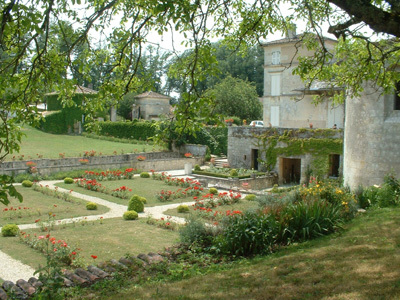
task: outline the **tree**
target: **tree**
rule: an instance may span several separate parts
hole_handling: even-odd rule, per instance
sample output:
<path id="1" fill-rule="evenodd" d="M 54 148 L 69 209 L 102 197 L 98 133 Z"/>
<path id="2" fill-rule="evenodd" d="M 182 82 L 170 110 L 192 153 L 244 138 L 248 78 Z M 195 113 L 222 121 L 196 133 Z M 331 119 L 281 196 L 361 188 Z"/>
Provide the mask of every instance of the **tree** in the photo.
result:
<path id="1" fill-rule="evenodd" d="M 306 21 L 306 30 L 314 33 L 315 39 L 307 38 L 304 42 L 309 47 L 318 48 L 314 59 L 303 59 L 297 71 L 307 80 L 336 78 L 338 84 L 343 83 L 351 84 L 351 91 L 358 94 L 362 89 L 361 81 L 373 80 L 387 92 L 391 91 L 400 77 L 393 66 L 397 65 L 399 57 L 400 18 L 398 1 L 386 0 L 377 1 L 367 0 L 280 0 L 276 1 L 258 0 L 249 1 L 241 0 L 182 0 L 178 2 L 169 0 L 156 1 L 152 0 L 133 1 L 127 0 L 90 1 L 70 0 L 50 0 L 22 1 L 8 0 L 0 3 L 0 95 L 2 112 L 0 116 L 0 161 L 9 153 L 17 150 L 22 134 L 18 126 L 24 122 L 37 123 L 38 113 L 28 105 L 40 101 L 44 93 L 55 88 L 59 91 L 65 105 L 72 105 L 71 95 L 79 75 L 85 77 L 90 72 L 91 58 L 95 56 L 91 33 L 98 35 L 112 27 L 107 46 L 110 51 L 110 73 L 115 74 L 105 80 L 99 88 L 99 101 L 86 101 L 86 115 L 89 119 L 94 111 L 102 110 L 106 101 L 116 104 L 124 93 L 136 91 L 147 82 L 138 75 L 143 46 L 148 39 L 149 32 L 155 31 L 161 34 L 171 29 L 186 35 L 185 45 L 194 49 L 192 53 L 179 59 L 170 69 L 170 74 L 175 78 L 184 78 L 184 83 L 187 87 L 176 107 L 174 131 L 178 137 L 187 132 L 194 132 L 199 129 L 198 118 L 212 118 L 209 107 L 213 100 L 204 96 L 197 85 L 211 75 L 218 74 L 218 64 L 209 38 L 217 36 L 233 49 L 243 50 L 249 45 L 256 45 L 270 33 L 277 31 L 287 32 L 292 22 Z M 324 46 L 324 40 L 321 27 L 324 23 L 330 24 L 329 31 L 339 38 L 337 53 L 351 54 L 352 61 L 340 57 L 334 67 L 328 65 L 334 56 Z M 62 20 L 67 18 L 74 25 L 74 35 L 59 36 L 65 41 L 66 48 L 58 49 L 52 35 L 51 21 L 55 22 L 62 33 Z M 87 45 L 86 57 L 75 64 L 75 49 Z M 281 5 L 290 6 L 291 10 L 284 16 L 281 12 Z M 86 11 L 90 15 L 82 16 L 77 11 Z M 364 27 L 369 27 L 371 33 L 364 33 Z M 345 74 L 344 79 L 338 78 L 335 74 Z M 74 78 L 68 78 L 64 74 L 74 74 Z M 172 130 L 172 126 L 165 126 L 165 131 Z M 346 69 L 353 71 L 346 75 Z M 118 18 L 119 24 L 112 23 Z"/>
<path id="2" fill-rule="evenodd" d="M 262 105 L 258 98 L 255 86 L 249 82 L 241 79 L 228 76 L 208 91 L 208 94 L 215 99 L 215 113 L 227 116 L 235 116 L 241 119 L 252 120 L 256 120 L 262 118 Z"/>

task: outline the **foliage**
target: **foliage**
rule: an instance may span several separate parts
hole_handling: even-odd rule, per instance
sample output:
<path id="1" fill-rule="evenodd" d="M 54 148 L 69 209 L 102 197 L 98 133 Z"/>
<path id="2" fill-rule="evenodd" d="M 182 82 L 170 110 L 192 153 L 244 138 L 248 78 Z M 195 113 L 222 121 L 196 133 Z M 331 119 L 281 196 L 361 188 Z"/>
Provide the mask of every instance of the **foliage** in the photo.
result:
<path id="1" fill-rule="evenodd" d="M 245 196 L 245 200 L 251 201 L 255 201 L 257 197 L 255 194 L 249 194 Z"/>
<path id="2" fill-rule="evenodd" d="M 229 76 L 217 84 L 211 89 L 207 91 L 207 95 L 215 100 L 215 113 L 227 116 L 235 116 L 242 119 L 256 120 L 262 118 L 262 105 L 258 98 L 256 87 L 247 81 Z"/>
<path id="3" fill-rule="evenodd" d="M 22 182 L 22 186 L 30 188 L 28 187 L 32 187 L 33 183 L 33 182 L 29 180 L 25 180 Z"/>
<path id="4" fill-rule="evenodd" d="M 147 172 L 141 172 L 140 175 L 141 178 L 150 178 L 150 174 Z"/>
<path id="5" fill-rule="evenodd" d="M 134 175 L 137 170 L 132 168 L 127 168 L 124 170 L 116 170 L 100 171 L 98 172 L 85 170 L 84 175 L 85 179 L 92 179 L 100 181 L 120 180 L 125 179 L 133 179 Z"/>
<path id="6" fill-rule="evenodd" d="M 141 201 L 139 196 L 137 195 L 133 195 L 129 201 L 128 206 L 128 211 L 135 211 L 138 213 L 143 212 L 144 210 L 144 203 Z"/>
<path id="7" fill-rule="evenodd" d="M 0 202 L 5 205 L 8 205 L 10 202 L 9 197 L 13 197 L 18 199 L 20 203 L 21 201 L 22 203 L 22 194 L 18 193 L 14 186 L 11 184 L 14 182 L 12 177 L 7 175 L 0 175 Z"/>
<path id="8" fill-rule="evenodd" d="M 178 214 L 179 213 L 185 213 L 189 212 L 189 208 L 188 205 L 182 205 L 184 204 L 180 205 L 177 207 Z"/>
<path id="9" fill-rule="evenodd" d="M 86 209 L 89 210 L 97 210 L 97 204 L 93 202 L 88 202 L 86 205 Z"/>
<path id="10" fill-rule="evenodd" d="M 64 183 L 69 184 L 73 184 L 74 183 L 74 179 L 70 177 L 66 177 L 65 179 L 64 177 Z"/>
<path id="11" fill-rule="evenodd" d="M 260 176 L 265 175 L 265 173 L 252 170 L 244 169 L 241 168 L 239 169 L 222 168 L 210 166 L 207 170 L 201 171 L 193 171 L 194 175 L 195 174 L 210 176 L 224 178 L 234 177 L 243 178 L 248 178 L 253 174 Z"/>
<path id="12" fill-rule="evenodd" d="M 99 122 L 97 130 L 99 135 L 105 136 L 109 136 L 117 138 L 140 140 L 144 141 L 148 140 L 155 135 L 155 129 L 152 122 L 148 121 L 138 121 L 112 122 L 109 121 L 105 122 Z"/>
<path id="13" fill-rule="evenodd" d="M 200 165 L 197 164 L 194 166 L 194 170 L 197 171 L 201 171 L 201 169 Z"/>
<path id="14" fill-rule="evenodd" d="M 215 188 L 210 188 L 209 191 L 209 193 L 214 195 L 218 194 L 218 190 Z"/>
<path id="15" fill-rule="evenodd" d="M 10 237 L 17 236 L 17 235 L 19 232 L 19 227 L 15 224 L 6 224 L 1 228 L 1 232 L 3 237 Z"/>
<path id="16" fill-rule="evenodd" d="M 138 214 L 137 212 L 133 210 L 129 210 L 129 211 L 124 212 L 123 217 L 126 220 L 134 220 L 138 219 Z"/>
<path id="17" fill-rule="evenodd" d="M 185 244 L 190 245 L 196 243 L 202 245 L 209 245 L 211 242 L 212 234 L 212 230 L 205 225 L 204 222 L 193 216 L 189 216 L 186 226 L 182 227 L 179 232 L 180 236 L 180 241 Z"/>
<path id="18" fill-rule="evenodd" d="M 395 178 L 394 174 L 387 174 L 384 179 L 384 183 L 380 186 L 373 186 L 366 188 L 360 188 L 356 193 L 357 199 L 361 208 L 367 208 L 371 206 L 384 207 L 389 207 L 398 205 L 400 202 L 400 187 L 399 180 Z"/>
<path id="19" fill-rule="evenodd" d="M 147 199 L 144 197 L 139 197 L 139 200 L 144 204 L 148 203 L 147 202 Z"/>

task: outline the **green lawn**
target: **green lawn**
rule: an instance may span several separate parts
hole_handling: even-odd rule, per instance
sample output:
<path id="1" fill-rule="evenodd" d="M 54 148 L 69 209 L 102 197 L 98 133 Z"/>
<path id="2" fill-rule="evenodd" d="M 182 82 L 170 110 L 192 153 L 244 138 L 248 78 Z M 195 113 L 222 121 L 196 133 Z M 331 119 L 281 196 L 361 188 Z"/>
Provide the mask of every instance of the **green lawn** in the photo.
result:
<path id="1" fill-rule="evenodd" d="M 300 244 L 293 245 L 279 251 L 272 255 L 239 261 L 223 271 L 210 271 L 205 275 L 193 277 L 189 279 L 173 282 L 150 282 L 141 286 L 133 285 L 108 293 L 104 290 L 100 293 L 96 293 L 96 299 L 254 299 L 316 299 L 335 300 L 344 299 L 348 300 L 371 299 L 400 299 L 400 224 L 400 208 L 370 211 L 347 224 L 343 232 Z M 88 291 L 93 298 L 93 290 Z"/>
<path id="2" fill-rule="evenodd" d="M 14 153 L 7 156 L 5 160 L 11 160 L 14 155 L 18 160 L 23 154 L 24 160 L 29 159 L 35 159 L 41 156 L 44 158 L 59 158 L 59 153 L 64 153 L 66 157 L 82 157 L 84 152 L 94 150 L 98 156 L 101 152 L 104 155 L 113 155 L 115 150 L 117 154 L 128 153 L 158 151 L 162 150 L 160 147 L 151 145 L 119 143 L 89 138 L 81 136 L 49 134 L 33 128 L 26 126 L 21 130 L 27 135 L 22 138 L 20 153 Z"/>
<path id="3" fill-rule="evenodd" d="M 3 206 L 0 211 L 0 227 L 8 223 L 23 224 L 29 224 L 34 222 L 39 219 L 43 221 L 48 220 L 48 213 L 55 214 L 55 219 L 57 220 L 79 216 L 94 215 L 98 215 L 106 213 L 109 209 L 106 207 L 99 205 L 97 210 L 87 210 L 85 206 L 87 202 L 79 199 L 74 199 L 74 203 L 69 202 L 49 196 L 43 194 L 30 188 L 25 188 L 21 186 L 16 186 L 17 190 L 23 195 L 23 202 L 21 203 L 14 198 L 10 198 L 11 202 L 10 206 Z"/>
<path id="4" fill-rule="evenodd" d="M 110 259 L 118 259 L 128 254 L 138 255 L 140 253 L 157 252 L 175 243 L 178 237 L 178 233 L 173 231 L 159 228 L 146 224 L 146 220 L 126 221 L 121 218 L 111 219 L 104 219 L 101 224 L 100 220 L 94 221 L 82 222 L 55 227 L 49 234 L 57 239 L 65 240 L 72 247 L 76 247 L 82 249 L 79 252 L 84 263 L 89 264 L 93 264 L 92 254 L 98 256 L 96 262 L 103 262 Z M 0 237 L 0 249 L 4 252 L 13 257 L 34 268 L 37 268 L 39 264 L 45 264 L 45 256 L 20 241 L 18 237 Z M 34 229 L 24 231 L 32 235 L 36 233 L 39 235 L 44 233 Z"/>
<path id="5" fill-rule="evenodd" d="M 174 186 L 170 186 L 161 181 L 153 180 L 149 178 L 144 178 L 136 177 L 131 180 L 102 181 L 100 183 L 107 188 L 112 190 L 118 188 L 122 186 L 125 186 L 133 190 L 128 194 L 131 196 L 135 194 L 146 198 L 148 203 L 144 206 L 155 206 L 176 203 L 194 201 L 192 197 L 181 198 L 166 202 L 161 202 L 156 199 L 155 195 L 162 190 L 167 190 L 176 191 L 181 187 Z M 83 188 L 79 187 L 75 184 L 71 185 L 71 184 L 58 183 L 57 186 L 68 189 L 72 189 L 77 192 L 88 195 L 97 197 L 116 203 L 126 205 L 128 204 L 129 199 L 123 199 L 119 198 L 106 194 L 98 192 L 87 190 Z"/>

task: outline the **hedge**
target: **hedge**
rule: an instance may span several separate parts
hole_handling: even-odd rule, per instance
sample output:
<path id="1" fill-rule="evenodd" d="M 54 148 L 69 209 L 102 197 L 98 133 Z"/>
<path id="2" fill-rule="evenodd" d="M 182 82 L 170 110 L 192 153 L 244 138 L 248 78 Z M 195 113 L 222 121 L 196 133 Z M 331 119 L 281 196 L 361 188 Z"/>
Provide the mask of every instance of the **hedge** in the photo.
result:
<path id="1" fill-rule="evenodd" d="M 116 137 L 121 138 L 141 140 L 146 140 L 151 137 L 155 136 L 155 128 L 152 126 L 154 122 L 146 121 L 134 121 L 122 122 L 124 121 L 117 122 L 113 122 L 108 121 L 104 122 L 98 122 L 99 128 L 99 135 Z"/>
<path id="2" fill-rule="evenodd" d="M 216 173 L 204 171 L 193 171 L 193 174 L 208 176 L 220 178 L 232 178 L 232 176 L 231 175 Z M 244 178 L 249 178 L 252 176 L 248 175 L 244 175 L 240 176 L 236 176 L 233 178 L 246 179 Z M 266 174 L 264 173 L 260 172 L 255 174 L 258 176 L 262 176 Z"/>
<path id="3" fill-rule="evenodd" d="M 228 128 L 224 127 L 203 127 L 202 130 L 196 133 L 196 137 L 192 136 L 188 137 L 187 140 L 188 143 L 199 144 L 208 146 L 212 154 L 218 155 L 222 154 L 227 155 L 228 133 Z"/>

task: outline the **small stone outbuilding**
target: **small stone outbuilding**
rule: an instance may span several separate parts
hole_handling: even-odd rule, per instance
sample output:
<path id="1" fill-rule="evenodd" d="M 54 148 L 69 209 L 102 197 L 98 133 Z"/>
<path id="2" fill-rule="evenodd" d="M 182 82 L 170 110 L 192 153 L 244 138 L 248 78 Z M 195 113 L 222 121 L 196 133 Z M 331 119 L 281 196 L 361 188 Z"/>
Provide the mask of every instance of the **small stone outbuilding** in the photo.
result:
<path id="1" fill-rule="evenodd" d="M 172 106 L 170 105 L 170 101 L 171 97 L 160 94 L 152 91 L 149 91 L 135 96 L 136 101 L 132 108 L 132 119 L 157 120 L 159 120 L 161 115 L 167 115 L 171 112 Z"/>

